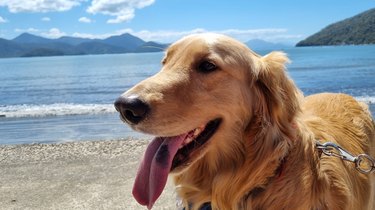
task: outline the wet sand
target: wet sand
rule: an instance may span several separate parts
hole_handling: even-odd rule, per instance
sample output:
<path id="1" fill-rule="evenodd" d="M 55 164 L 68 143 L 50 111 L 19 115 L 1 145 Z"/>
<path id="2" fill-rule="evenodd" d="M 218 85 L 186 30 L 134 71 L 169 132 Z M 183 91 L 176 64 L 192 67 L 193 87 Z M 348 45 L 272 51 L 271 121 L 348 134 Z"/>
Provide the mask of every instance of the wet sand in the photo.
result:
<path id="1" fill-rule="evenodd" d="M 126 139 L 113 141 L 75 142 L 52 144 L 8 145 L 0 146 L 0 209 L 99 209 L 148 209 L 137 204 L 132 196 L 131 192 L 138 165 L 148 142 L 144 140 Z M 153 209 L 175 209 L 175 195 L 172 184 L 168 183 L 163 193 L 155 205 Z"/>

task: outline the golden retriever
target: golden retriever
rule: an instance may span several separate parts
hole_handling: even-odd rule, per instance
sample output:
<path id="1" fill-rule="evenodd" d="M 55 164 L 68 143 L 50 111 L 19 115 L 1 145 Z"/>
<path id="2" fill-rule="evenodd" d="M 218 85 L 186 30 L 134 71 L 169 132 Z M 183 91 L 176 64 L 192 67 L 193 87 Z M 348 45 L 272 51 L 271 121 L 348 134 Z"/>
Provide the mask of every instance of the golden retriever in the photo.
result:
<path id="1" fill-rule="evenodd" d="M 273 52 L 262 57 L 253 52 L 243 44 L 227 36 L 207 33 L 187 36 L 171 45 L 167 50 L 159 73 L 141 82 L 123 94 L 115 101 L 115 106 L 124 122 L 128 123 L 134 130 L 158 136 L 150 142 L 138 172 L 133 189 L 133 194 L 136 200 L 150 209 L 162 192 L 169 173 L 173 176 L 178 196 L 182 199 L 184 209 L 199 209 L 208 204 L 211 208 L 220 210 L 241 209 L 267 210 L 276 209 L 305 210 L 342 209 L 355 210 L 374 209 L 374 174 L 363 174 L 356 170 L 354 164 L 335 157 L 325 155 L 315 146 L 318 140 L 322 143 L 329 141 L 337 144 L 354 155 L 365 154 L 374 156 L 375 125 L 367 106 L 344 94 L 325 93 L 305 97 L 288 77 L 285 70 L 285 64 L 289 60 L 283 52 Z"/>

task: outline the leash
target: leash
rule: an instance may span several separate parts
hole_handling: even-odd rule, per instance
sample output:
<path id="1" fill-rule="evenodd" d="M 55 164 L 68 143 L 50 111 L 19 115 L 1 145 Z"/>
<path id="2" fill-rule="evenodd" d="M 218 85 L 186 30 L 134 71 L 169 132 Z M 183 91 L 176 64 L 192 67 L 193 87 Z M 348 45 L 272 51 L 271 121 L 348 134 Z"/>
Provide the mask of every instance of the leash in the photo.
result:
<path id="1" fill-rule="evenodd" d="M 331 156 L 339 158 L 345 161 L 351 162 L 355 164 L 355 168 L 360 172 L 364 174 L 368 174 L 372 172 L 375 172 L 375 159 L 370 156 L 366 154 L 360 154 L 357 156 L 352 155 L 351 153 L 344 149 L 340 146 L 334 143 L 330 142 L 323 143 L 323 144 L 318 141 L 316 143 L 316 147 L 319 151 L 319 152 L 324 154 L 328 156 Z"/>

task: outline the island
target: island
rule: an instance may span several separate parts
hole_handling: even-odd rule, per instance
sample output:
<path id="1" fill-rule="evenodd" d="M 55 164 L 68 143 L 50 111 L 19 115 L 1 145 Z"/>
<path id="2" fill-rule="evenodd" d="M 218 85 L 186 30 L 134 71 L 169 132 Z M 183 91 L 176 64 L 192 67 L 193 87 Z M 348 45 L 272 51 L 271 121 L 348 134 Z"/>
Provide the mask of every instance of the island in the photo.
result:
<path id="1" fill-rule="evenodd" d="M 301 41 L 296 44 L 297 47 L 310 46 L 315 46 L 338 45 L 358 45 L 375 44 L 375 9 L 372 9 L 361 13 L 355 16 L 332 24 L 324 28 L 320 31 L 312 35 Z"/>

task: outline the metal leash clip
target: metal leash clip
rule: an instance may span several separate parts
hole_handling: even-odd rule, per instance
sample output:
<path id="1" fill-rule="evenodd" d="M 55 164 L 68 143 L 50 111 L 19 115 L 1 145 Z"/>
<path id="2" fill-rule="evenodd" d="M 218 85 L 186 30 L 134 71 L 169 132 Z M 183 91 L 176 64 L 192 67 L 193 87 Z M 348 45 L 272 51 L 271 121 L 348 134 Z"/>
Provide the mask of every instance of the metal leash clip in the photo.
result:
<path id="1" fill-rule="evenodd" d="M 358 171 L 365 174 L 368 174 L 372 172 L 375 172 L 375 160 L 370 156 L 366 154 L 361 154 L 357 156 L 352 155 L 352 154 L 338 145 L 334 143 L 330 142 L 323 143 L 323 144 L 318 141 L 316 143 L 316 147 L 326 155 L 340 158 L 345 161 L 347 161 L 355 163 L 355 166 Z"/>

